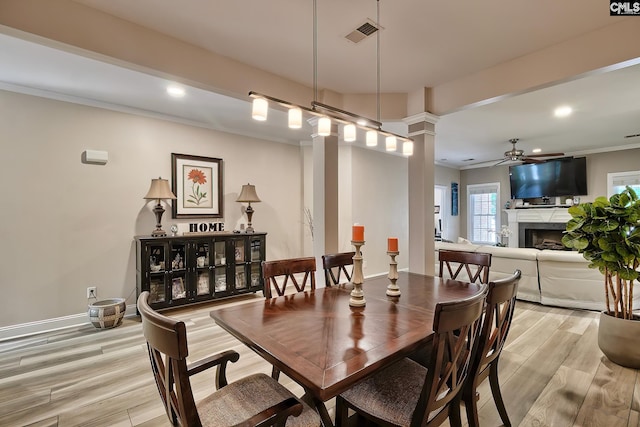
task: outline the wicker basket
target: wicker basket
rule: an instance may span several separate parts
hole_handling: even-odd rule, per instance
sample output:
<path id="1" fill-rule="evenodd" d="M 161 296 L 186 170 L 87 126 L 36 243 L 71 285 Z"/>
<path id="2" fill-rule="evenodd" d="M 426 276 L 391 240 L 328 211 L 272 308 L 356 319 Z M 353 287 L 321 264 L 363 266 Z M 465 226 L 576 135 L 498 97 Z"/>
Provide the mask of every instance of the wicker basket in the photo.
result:
<path id="1" fill-rule="evenodd" d="M 94 302 L 88 306 L 88 313 L 90 322 L 98 329 L 107 329 L 116 327 L 121 324 L 123 318 L 126 310 L 126 302 L 122 297 Z"/>

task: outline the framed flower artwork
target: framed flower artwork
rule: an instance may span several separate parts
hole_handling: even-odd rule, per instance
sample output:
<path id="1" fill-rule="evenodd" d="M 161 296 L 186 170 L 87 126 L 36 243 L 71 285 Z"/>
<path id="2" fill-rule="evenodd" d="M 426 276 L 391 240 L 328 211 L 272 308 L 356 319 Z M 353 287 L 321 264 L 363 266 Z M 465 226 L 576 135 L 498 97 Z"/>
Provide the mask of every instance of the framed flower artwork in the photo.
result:
<path id="1" fill-rule="evenodd" d="M 176 197 L 172 206 L 172 218 L 203 218 L 207 217 L 219 218 L 223 217 L 223 190 L 222 159 L 188 155 L 172 153 L 172 189 Z"/>

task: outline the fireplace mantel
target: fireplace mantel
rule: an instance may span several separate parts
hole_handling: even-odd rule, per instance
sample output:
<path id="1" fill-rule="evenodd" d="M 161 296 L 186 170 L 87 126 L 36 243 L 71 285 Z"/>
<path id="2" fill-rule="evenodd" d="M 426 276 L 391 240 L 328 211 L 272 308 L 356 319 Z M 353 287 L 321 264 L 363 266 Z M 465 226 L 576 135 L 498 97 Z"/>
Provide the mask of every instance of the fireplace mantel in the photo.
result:
<path id="1" fill-rule="evenodd" d="M 572 218 L 568 212 L 568 208 L 552 207 L 554 208 L 536 208 L 514 209 L 507 209 L 503 211 L 507 214 L 508 222 L 508 226 L 511 233 L 508 240 L 509 247 L 519 247 L 519 222 L 536 223 L 566 223 Z"/>

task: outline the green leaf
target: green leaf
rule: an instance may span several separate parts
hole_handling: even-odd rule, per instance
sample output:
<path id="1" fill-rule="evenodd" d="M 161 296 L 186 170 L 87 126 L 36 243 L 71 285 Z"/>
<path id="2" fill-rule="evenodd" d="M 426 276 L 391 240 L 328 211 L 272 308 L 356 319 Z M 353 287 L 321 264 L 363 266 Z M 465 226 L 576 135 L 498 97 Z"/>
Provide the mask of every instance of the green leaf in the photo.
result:
<path id="1" fill-rule="evenodd" d="M 585 206 L 589 205 L 587 204 L 581 204 L 579 205 L 574 205 L 570 207 L 569 206 L 568 213 L 574 218 L 583 218 L 587 216 L 587 214 L 585 210 Z"/>
<path id="2" fill-rule="evenodd" d="M 640 273 L 636 271 L 631 268 L 625 267 L 626 268 L 621 268 L 617 273 L 620 278 L 627 280 L 635 280 L 639 277 Z"/>
<path id="3" fill-rule="evenodd" d="M 610 206 L 610 202 L 606 197 L 600 196 L 596 198 L 592 205 L 593 205 L 594 208 L 603 208 L 609 206 Z"/>
<path id="4" fill-rule="evenodd" d="M 602 255 L 602 259 L 605 261 L 611 262 L 615 262 L 619 261 L 621 257 L 615 252 L 604 252 Z"/>
<path id="5" fill-rule="evenodd" d="M 563 245 L 569 248 L 573 248 L 579 251 L 583 250 L 589 246 L 589 241 L 586 237 L 580 236 L 575 237 L 569 234 L 567 234 L 562 237 L 562 241 Z"/>
<path id="6" fill-rule="evenodd" d="M 571 232 L 576 230 L 583 226 L 584 222 L 585 224 L 585 219 L 583 218 L 572 218 L 572 219 L 568 221 L 566 227 L 566 231 Z"/>

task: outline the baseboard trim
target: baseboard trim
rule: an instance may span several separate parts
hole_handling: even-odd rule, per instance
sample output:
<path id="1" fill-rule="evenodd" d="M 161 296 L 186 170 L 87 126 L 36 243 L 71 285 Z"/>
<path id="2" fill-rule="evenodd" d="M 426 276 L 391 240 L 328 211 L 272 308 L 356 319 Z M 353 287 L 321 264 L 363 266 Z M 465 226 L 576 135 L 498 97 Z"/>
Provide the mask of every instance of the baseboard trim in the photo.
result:
<path id="1" fill-rule="evenodd" d="M 83 313 L 31 322 L 2 327 L 0 327 L 0 342 L 4 341 L 57 330 L 86 325 L 90 325 L 87 312 Z M 133 316 L 137 315 L 135 305 L 127 305 L 125 313 L 125 317 Z"/>

